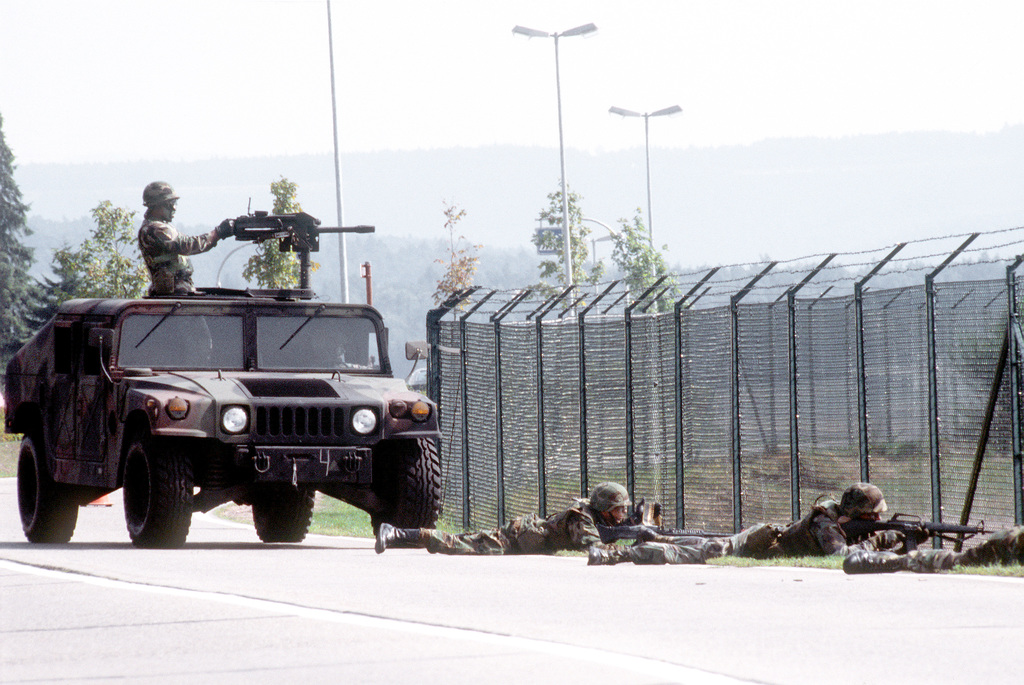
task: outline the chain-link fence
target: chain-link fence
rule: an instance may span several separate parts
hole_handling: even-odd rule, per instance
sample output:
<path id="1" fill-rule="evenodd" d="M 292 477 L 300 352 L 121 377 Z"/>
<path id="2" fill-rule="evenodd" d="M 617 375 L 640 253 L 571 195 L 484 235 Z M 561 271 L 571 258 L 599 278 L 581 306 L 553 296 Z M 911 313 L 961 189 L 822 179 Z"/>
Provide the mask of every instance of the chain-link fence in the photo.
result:
<path id="1" fill-rule="evenodd" d="M 869 480 L 883 488 L 891 509 L 945 521 L 982 520 L 991 528 L 1021 522 L 1021 337 L 1018 316 L 1024 289 L 1016 272 L 1022 258 L 945 269 L 956 253 L 940 265 L 914 263 L 887 276 L 882 270 L 895 251 L 867 274 L 823 262 L 814 270 L 796 268 L 770 273 L 777 263 L 677 277 L 675 292 L 691 291 L 673 302 L 651 290 L 633 297 L 617 282 L 603 289 L 568 289 L 544 299 L 529 291 L 506 292 L 478 289 L 455 296 L 427 318 L 431 341 L 430 392 L 440 403 L 445 490 L 443 518 L 466 529 L 493 527 L 522 512 L 551 513 L 606 479 L 623 482 L 633 496 L 661 501 L 667 524 L 728 532 L 762 521 L 784 522 L 798 517 L 822 494 L 838 495 L 854 481 Z"/>

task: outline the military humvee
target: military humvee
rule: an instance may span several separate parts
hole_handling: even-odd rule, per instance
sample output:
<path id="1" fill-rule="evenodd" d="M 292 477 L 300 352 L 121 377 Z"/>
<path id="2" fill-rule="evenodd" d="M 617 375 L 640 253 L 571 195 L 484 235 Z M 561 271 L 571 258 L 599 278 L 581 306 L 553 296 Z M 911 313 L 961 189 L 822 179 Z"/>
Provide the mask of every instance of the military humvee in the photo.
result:
<path id="1" fill-rule="evenodd" d="M 316 490 L 369 511 L 375 528 L 385 521 L 401 527 L 430 527 L 439 515 L 441 494 L 437 412 L 434 403 L 392 376 L 383 319 L 373 307 L 258 295 L 211 293 L 173 298 L 71 300 L 11 359 L 6 376 L 6 431 L 24 434 L 18 462 L 18 502 L 25 535 L 31 542 L 67 542 L 73 535 L 80 506 L 122 487 L 129 538 L 138 547 L 178 547 L 184 544 L 194 511 L 207 511 L 227 501 L 251 505 L 256 532 L 263 542 L 300 542 L 307 534 Z"/>

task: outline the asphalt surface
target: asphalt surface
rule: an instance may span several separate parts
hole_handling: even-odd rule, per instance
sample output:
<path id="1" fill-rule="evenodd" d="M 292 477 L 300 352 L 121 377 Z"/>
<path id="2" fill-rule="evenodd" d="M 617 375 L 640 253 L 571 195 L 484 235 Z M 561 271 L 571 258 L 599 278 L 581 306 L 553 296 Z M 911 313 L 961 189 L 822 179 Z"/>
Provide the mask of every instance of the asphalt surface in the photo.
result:
<path id="1" fill-rule="evenodd" d="M 312 536 L 300 545 L 264 545 L 251 529 L 196 514 L 186 547 L 178 550 L 140 550 L 130 546 L 117 493 L 114 507 L 83 507 L 74 539 L 68 545 L 30 545 L 21 534 L 13 479 L 0 479 L 0 682 L 267 683 L 299 680 L 362 683 L 801 683 L 1019 683 L 1024 681 L 1024 580 L 948 575 L 849 576 L 831 570 L 700 566 L 672 567 L 588 567 L 583 557 L 444 557 L 417 550 L 392 550 L 376 556 L 371 540 Z"/>

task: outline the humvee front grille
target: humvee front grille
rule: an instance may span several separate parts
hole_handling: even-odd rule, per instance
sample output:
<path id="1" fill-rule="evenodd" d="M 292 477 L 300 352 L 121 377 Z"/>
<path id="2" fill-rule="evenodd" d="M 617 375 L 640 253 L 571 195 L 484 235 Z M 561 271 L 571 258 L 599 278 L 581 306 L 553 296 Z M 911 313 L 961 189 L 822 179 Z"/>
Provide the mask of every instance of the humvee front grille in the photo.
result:
<path id="1" fill-rule="evenodd" d="M 257 406 L 255 412 L 254 433 L 257 438 L 301 438 L 338 437 L 344 435 L 345 423 L 344 409 L 340 407 L 290 406 Z"/>

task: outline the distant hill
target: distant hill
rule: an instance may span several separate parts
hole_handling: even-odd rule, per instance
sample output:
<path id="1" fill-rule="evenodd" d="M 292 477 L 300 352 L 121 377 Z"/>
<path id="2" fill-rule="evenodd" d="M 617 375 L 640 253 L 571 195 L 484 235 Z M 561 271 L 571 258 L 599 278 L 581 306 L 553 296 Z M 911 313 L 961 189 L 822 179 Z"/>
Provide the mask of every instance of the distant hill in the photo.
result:
<path id="1" fill-rule="evenodd" d="M 668 244 L 667 262 L 677 270 L 876 248 L 899 242 L 973 231 L 990 231 L 1024 225 L 1024 125 L 989 134 L 917 133 L 826 139 L 770 140 L 747 146 L 651 151 L 655 245 Z M 536 281 L 538 260 L 529 241 L 548 194 L 558 189 L 558 149 L 488 147 L 348 154 L 342 157 L 345 224 L 375 224 L 376 236 L 349 236 L 349 283 L 353 301 L 364 299 L 358 264 L 369 261 L 373 267 L 375 301 L 391 321 L 394 352 L 410 337 L 421 337 L 424 316 L 442 267 L 434 261 L 444 256 L 443 203 L 452 202 L 467 212 L 458 232 L 483 246 L 477 282 L 494 288 L 520 287 Z M 298 184 L 298 197 L 304 209 L 330 226 L 336 223 L 334 163 L 331 155 L 212 160 L 193 162 L 133 162 L 84 165 L 26 164 L 15 168 L 15 179 L 31 208 L 29 224 L 35 233 L 28 242 L 37 248 L 35 274 L 47 272 L 51 251 L 65 240 L 76 245 L 93 226 L 88 211 L 103 200 L 141 212 L 141 189 L 151 180 L 169 180 L 182 197 L 175 223 L 184 233 L 197 233 L 251 209 L 271 208 L 270 183 L 283 176 Z M 584 215 L 613 226 L 647 205 L 644 151 L 639 149 L 593 155 L 567 150 L 567 175 L 571 189 L 581 195 Z M 238 285 L 246 251 L 234 256 L 223 246 L 194 260 L 197 284 L 214 284 L 219 268 L 225 285 Z M 337 240 L 327 237 L 314 260 L 324 265 L 314 276 L 314 288 L 326 299 L 340 299 Z M 599 258 L 609 258 L 608 244 L 596 244 Z"/>

